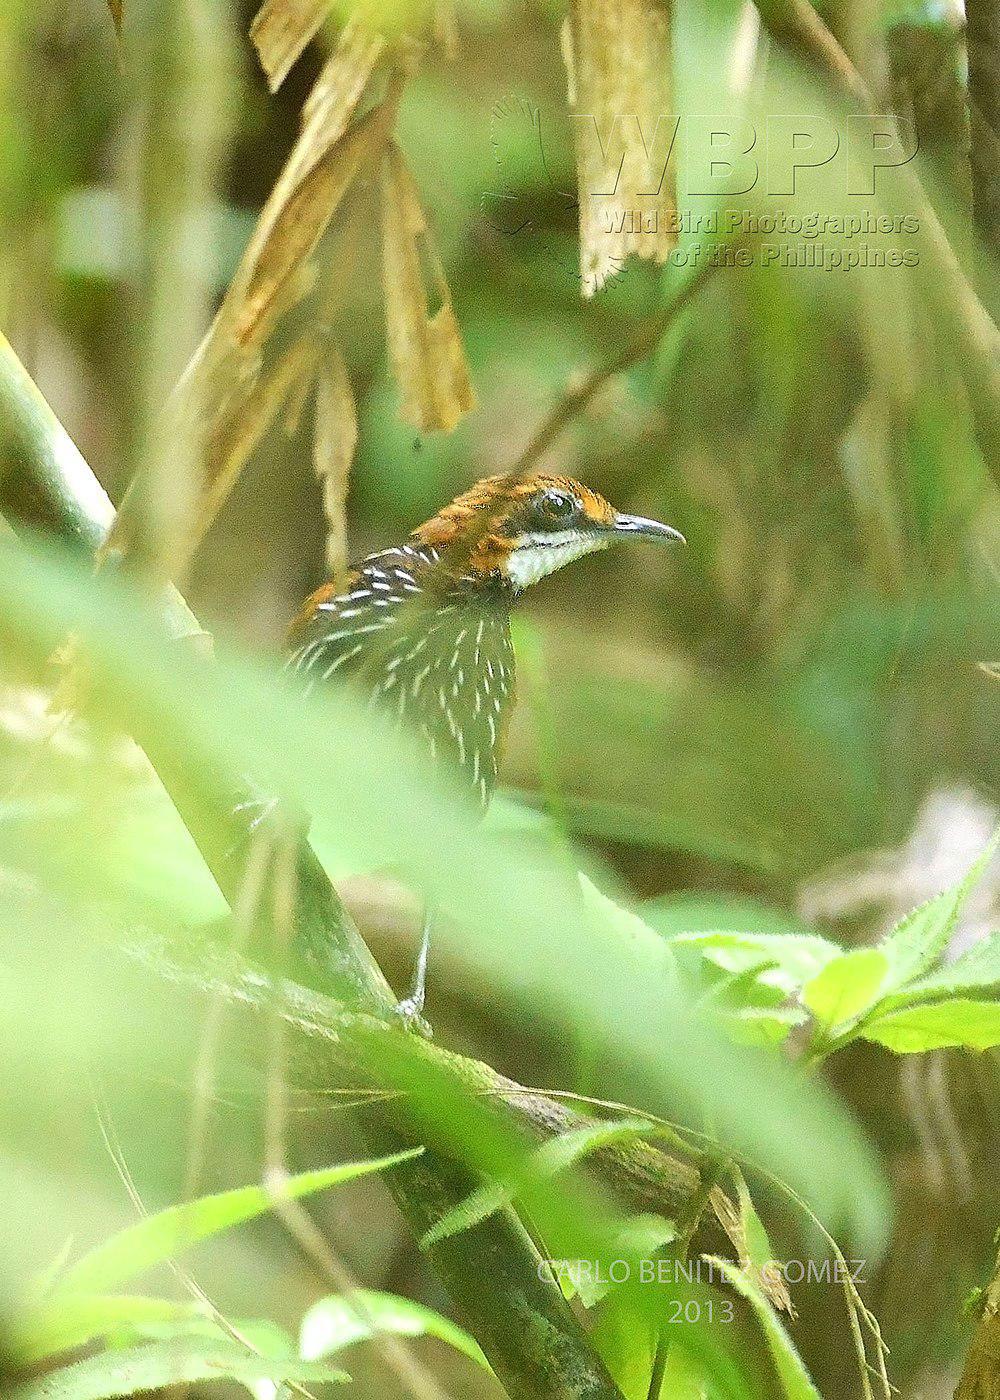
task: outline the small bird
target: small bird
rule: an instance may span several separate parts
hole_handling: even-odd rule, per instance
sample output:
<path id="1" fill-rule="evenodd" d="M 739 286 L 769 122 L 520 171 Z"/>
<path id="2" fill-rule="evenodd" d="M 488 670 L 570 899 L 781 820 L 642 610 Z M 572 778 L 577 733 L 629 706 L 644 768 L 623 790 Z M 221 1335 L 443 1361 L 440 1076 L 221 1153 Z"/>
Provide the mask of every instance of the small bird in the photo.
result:
<path id="1" fill-rule="evenodd" d="M 656 521 L 618 512 L 600 494 L 570 478 L 539 472 L 528 475 L 496 475 L 480 481 L 411 533 L 406 542 L 367 556 L 339 583 L 328 583 L 311 595 L 291 628 L 289 666 L 308 683 L 344 681 L 360 688 L 371 704 L 395 716 L 423 742 L 433 762 L 456 774 L 481 812 L 487 807 L 496 783 L 505 734 L 514 702 L 515 660 L 510 629 L 510 607 L 529 586 L 574 560 L 628 538 L 684 542 L 679 530 Z M 418 1021 L 424 1003 L 429 921 L 425 921 L 413 993 L 399 1005 L 405 1019 Z"/>

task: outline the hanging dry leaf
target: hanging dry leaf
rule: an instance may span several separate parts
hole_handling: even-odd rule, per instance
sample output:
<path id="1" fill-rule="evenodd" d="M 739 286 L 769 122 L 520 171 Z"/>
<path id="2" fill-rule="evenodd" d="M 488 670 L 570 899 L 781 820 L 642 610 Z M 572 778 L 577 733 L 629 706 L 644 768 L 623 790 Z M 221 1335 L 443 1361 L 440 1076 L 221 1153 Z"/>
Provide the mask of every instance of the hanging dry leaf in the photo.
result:
<path id="1" fill-rule="evenodd" d="M 343 135 L 376 65 L 385 50 L 385 38 L 354 19 L 344 26 L 335 49 L 321 71 L 304 104 L 301 135 L 293 151 L 288 164 L 295 177 L 301 179 L 311 160 L 316 159 Z"/>
<path id="2" fill-rule="evenodd" d="M 441 264 L 430 237 L 414 182 L 397 147 L 393 145 L 386 154 L 383 173 L 384 216 L 384 248 L 383 267 L 388 345 L 392 364 L 402 394 L 401 415 L 420 431 L 451 430 L 475 404 L 462 339 Z M 421 260 L 422 252 L 430 268 L 438 309 L 431 315 Z"/>
<path id="3" fill-rule="evenodd" d="M 580 225 L 580 262 L 583 295 L 592 296 L 632 253 L 662 263 L 676 242 L 673 164 L 668 164 L 678 123 L 669 105 L 671 52 L 669 12 L 659 0 L 574 0 L 563 33 L 570 105 L 574 118 Z"/>
<path id="4" fill-rule="evenodd" d="M 330 578 L 337 579 L 346 568 L 347 558 L 345 509 L 350 473 L 358 438 L 355 401 L 344 357 L 339 349 L 334 349 L 323 356 L 317 373 L 314 434 L 314 468 L 322 486 L 324 511 L 328 527 L 326 557 Z"/>
<path id="5" fill-rule="evenodd" d="M 301 340 L 280 357 L 271 370 L 247 384 L 243 397 L 234 396 L 222 421 L 217 423 L 208 447 L 208 478 L 201 500 L 193 534 L 192 548 L 202 538 L 230 493 L 246 462 L 256 446 L 272 425 L 281 410 L 303 385 L 307 387 L 315 371 L 317 352 L 312 341 Z"/>
<path id="6" fill-rule="evenodd" d="M 376 110 L 327 153 L 326 157 L 313 167 L 279 210 L 249 274 L 234 330 L 235 338 L 243 344 L 259 344 L 267 335 L 277 318 L 278 311 L 289 304 L 284 294 L 303 264 L 313 251 L 365 158 L 373 155 L 383 139 L 381 113 Z"/>
<path id="7" fill-rule="evenodd" d="M 180 414 L 180 422 L 200 421 L 209 447 L 190 543 L 192 550 L 212 522 L 254 446 L 299 383 L 300 397 L 308 394 L 312 381 L 296 357 L 307 353 L 296 346 L 262 379 L 263 346 L 279 318 L 314 287 L 316 271 L 311 255 L 356 177 L 365 167 L 375 170 L 392 129 L 404 78 L 394 75 L 384 101 L 352 124 L 358 105 L 385 47 L 384 39 L 353 18 L 346 24 L 305 105 L 301 133 L 263 209 L 236 274 L 212 326 L 184 374 L 167 412 Z M 279 13 L 263 9 L 258 17 L 269 62 L 277 62 Z M 287 24 L 300 36 L 308 26 L 306 0 L 296 0 L 298 22 L 285 10 Z M 121 542 L 129 510 L 121 510 L 110 542 Z"/>
<path id="8" fill-rule="evenodd" d="M 353 180 L 366 162 L 374 163 L 391 130 L 399 95 L 395 91 L 345 133 L 345 100 L 353 107 L 361 95 L 359 90 L 328 95 L 319 100 L 263 212 L 230 293 L 235 318 L 234 337 L 242 343 L 259 343 L 272 327 L 283 289 L 317 244 Z"/>
<path id="9" fill-rule="evenodd" d="M 264 0 L 251 25 L 250 37 L 256 49 L 261 66 L 267 78 L 269 90 L 275 93 L 330 11 L 330 0 Z"/>

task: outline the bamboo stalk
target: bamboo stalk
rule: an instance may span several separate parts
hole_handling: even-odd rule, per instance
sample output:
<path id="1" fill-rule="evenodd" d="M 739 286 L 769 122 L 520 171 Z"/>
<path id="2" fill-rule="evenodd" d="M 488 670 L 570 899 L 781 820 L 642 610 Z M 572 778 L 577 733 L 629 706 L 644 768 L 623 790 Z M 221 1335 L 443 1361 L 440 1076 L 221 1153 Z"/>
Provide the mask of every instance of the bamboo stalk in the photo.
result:
<path id="1" fill-rule="evenodd" d="M 0 332 L 0 512 L 25 527 L 50 530 L 74 546 L 93 556 L 99 550 L 116 515 L 110 499 L 4 336 Z M 169 586 L 164 595 L 165 616 L 172 633 L 179 637 L 202 634 L 202 629 L 177 590 Z"/>
<path id="2" fill-rule="evenodd" d="M 133 487 L 126 553 L 129 567 L 156 581 L 171 579 L 182 584 L 194 516 L 203 490 L 204 435 L 197 393 L 179 403 L 172 394 L 211 321 L 213 288 L 211 220 L 219 170 L 227 147 L 230 115 L 238 101 L 231 50 L 236 32 L 225 0 L 206 5 L 189 0 L 163 5 L 157 0 L 130 0 L 126 19 L 124 57 L 129 98 L 130 138 L 126 145 L 124 192 L 136 232 L 136 266 L 131 291 L 134 365 L 132 415 Z"/>

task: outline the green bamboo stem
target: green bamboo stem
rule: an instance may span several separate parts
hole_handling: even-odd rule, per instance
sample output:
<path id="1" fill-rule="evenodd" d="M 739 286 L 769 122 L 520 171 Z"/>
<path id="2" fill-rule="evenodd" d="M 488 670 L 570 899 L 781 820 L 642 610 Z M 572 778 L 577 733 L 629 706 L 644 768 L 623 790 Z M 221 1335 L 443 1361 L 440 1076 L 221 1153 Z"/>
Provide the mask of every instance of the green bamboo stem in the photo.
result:
<path id="1" fill-rule="evenodd" d="M 178 0 L 166 6 L 159 0 L 129 0 L 124 58 L 129 99 L 130 139 L 126 144 L 124 187 L 136 236 L 135 274 L 132 287 L 134 342 L 133 467 L 127 551 L 130 567 L 156 579 L 174 578 L 181 585 L 204 475 L 200 394 L 195 391 L 180 397 L 173 395 L 211 320 L 213 291 L 210 228 L 219 173 L 228 145 L 228 128 L 239 99 L 233 51 L 236 31 L 227 1 Z"/>
<path id="2" fill-rule="evenodd" d="M 7 339 L 0 332 L 0 513 L 22 526 L 51 531 L 91 556 L 99 550 L 116 515 L 113 505 L 91 469 L 21 363 Z M 200 635 L 203 631 L 178 591 L 170 586 L 164 596 L 165 617 L 174 636 Z"/>

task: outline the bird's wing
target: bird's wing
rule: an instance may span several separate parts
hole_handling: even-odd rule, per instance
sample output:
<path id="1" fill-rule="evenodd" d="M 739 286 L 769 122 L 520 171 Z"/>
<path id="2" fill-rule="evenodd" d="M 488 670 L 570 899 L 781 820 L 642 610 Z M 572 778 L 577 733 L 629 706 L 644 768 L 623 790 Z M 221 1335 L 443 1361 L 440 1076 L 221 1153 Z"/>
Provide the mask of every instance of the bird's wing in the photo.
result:
<path id="1" fill-rule="evenodd" d="M 401 546 L 367 557 L 340 585 L 326 584 L 310 597 L 290 630 L 289 668 L 305 675 L 310 683 L 350 674 L 356 674 L 392 648 L 404 616 L 413 621 L 408 604 L 419 607 L 420 588 L 414 570 L 427 563 L 424 552 Z"/>

